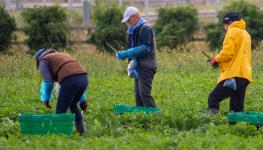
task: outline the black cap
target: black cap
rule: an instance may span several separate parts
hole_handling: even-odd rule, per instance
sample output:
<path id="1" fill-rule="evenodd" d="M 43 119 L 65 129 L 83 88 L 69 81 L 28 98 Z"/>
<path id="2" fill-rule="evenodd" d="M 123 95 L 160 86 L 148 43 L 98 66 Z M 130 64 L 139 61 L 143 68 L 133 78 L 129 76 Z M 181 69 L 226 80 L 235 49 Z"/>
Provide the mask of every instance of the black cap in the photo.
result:
<path id="1" fill-rule="evenodd" d="M 225 24 L 229 24 L 230 22 L 239 21 L 241 20 L 240 15 L 238 13 L 234 12 L 228 12 L 228 14 L 227 12 L 223 18 L 223 23 Z"/>

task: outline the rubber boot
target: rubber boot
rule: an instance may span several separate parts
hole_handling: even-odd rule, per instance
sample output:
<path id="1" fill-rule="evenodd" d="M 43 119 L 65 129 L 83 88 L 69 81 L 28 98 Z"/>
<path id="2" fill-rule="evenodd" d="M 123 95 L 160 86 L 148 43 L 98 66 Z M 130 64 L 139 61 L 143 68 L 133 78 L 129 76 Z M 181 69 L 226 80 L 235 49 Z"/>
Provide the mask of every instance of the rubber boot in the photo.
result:
<path id="1" fill-rule="evenodd" d="M 85 133 L 86 129 L 85 128 L 84 123 L 81 119 L 81 121 L 75 121 L 75 124 L 77 132 L 81 133 L 79 134 L 82 135 Z"/>
<path id="2" fill-rule="evenodd" d="M 215 115 L 219 113 L 219 110 L 214 108 L 207 108 L 209 109 L 205 109 L 203 112 L 203 113 L 208 114 Z"/>

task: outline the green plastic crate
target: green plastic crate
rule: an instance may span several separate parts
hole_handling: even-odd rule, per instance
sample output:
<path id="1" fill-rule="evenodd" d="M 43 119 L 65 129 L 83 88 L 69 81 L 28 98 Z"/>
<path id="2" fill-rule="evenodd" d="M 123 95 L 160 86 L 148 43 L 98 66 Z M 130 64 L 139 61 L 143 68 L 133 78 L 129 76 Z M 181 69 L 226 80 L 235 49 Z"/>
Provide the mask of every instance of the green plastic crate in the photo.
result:
<path id="1" fill-rule="evenodd" d="M 114 105 L 114 112 L 117 114 L 129 113 L 134 112 L 142 112 L 149 113 L 156 112 L 160 112 L 160 109 L 159 108 L 145 107 L 132 106 L 128 105 Z"/>
<path id="2" fill-rule="evenodd" d="M 250 124 L 257 125 L 263 125 L 263 113 L 261 112 L 238 112 L 236 113 L 230 113 L 226 116 L 228 117 L 228 122 L 233 123 L 242 122 L 246 122 Z"/>
<path id="3" fill-rule="evenodd" d="M 63 134 L 71 136 L 73 133 L 73 129 L 75 116 L 72 114 L 31 114 L 27 113 L 29 114 L 20 114 L 19 116 L 20 132 L 23 134 L 42 135 L 45 134 Z"/>

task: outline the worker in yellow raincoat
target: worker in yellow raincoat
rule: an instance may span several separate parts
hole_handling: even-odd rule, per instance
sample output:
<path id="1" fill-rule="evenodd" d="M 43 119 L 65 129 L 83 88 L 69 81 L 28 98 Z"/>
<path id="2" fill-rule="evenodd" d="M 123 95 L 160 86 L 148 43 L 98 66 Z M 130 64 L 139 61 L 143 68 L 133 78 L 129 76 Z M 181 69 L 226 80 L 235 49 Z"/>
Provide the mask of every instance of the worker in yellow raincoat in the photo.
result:
<path id="1" fill-rule="evenodd" d="M 206 111 L 212 114 L 217 114 L 219 111 L 219 103 L 223 100 L 230 97 L 230 111 L 238 112 L 242 112 L 244 109 L 244 101 L 247 85 L 252 82 L 252 77 L 251 54 L 251 38 L 249 34 L 246 29 L 246 25 L 245 21 L 241 19 L 239 14 L 234 12 L 228 12 L 223 18 L 223 22 L 225 30 L 227 31 L 224 40 L 222 49 L 219 54 L 210 61 L 211 66 L 219 65 L 220 73 L 216 86 L 209 95 L 208 100 L 208 108 Z"/>

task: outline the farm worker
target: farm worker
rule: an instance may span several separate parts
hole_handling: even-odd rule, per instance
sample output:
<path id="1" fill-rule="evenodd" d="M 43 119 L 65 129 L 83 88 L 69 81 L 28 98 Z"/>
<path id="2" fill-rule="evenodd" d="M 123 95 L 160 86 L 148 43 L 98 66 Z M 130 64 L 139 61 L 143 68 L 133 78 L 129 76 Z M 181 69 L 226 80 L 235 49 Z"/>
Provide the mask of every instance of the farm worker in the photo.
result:
<path id="1" fill-rule="evenodd" d="M 156 60 L 155 40 L 153 31 L 149 24 L 144 18 L 140 16 L 140 12 L 136 7 L 130 6 L 124 11 L 122 23 L 127 23 L 128 27 L 127 34 L 128 32 L 128 45 L 129 49 L 120 51 L 116 55 L 117 60 L 123 60 L 127 58 L 129 59 L 128 69 L 128 73 L 134 78 L 134 87 L 136 102 L 136 106 L 149 107 L 156 107 L 154 100 L 151 95 L 152 83 L 155 74 L 157 69 Z"/>
<path id="2" fill-rule="evenodd" d="M 241 19 L 238 13 L 232 12 L 228 12 L 223 18 L 224 29 L 227 31 L 224 40 L 222 49 L 219 54 L 210 61 L 210 64 L 213 65 L 219 64 L 220 72 L 216 87 L 212 91 L 209 95 L 208 100 L 208 104 L 209 108 L 208 111 L 213 114 L 218 113 L 219 109 L 219 103 L 224 99 L 230 97 L 230 111 L 238 112 L 242 112 L 244 109 L 244 101 L 247 85 L 252 82 L 252 77 L 251 54 L 251 39 L 250 35 L 246 30 L 246 25 L 245 21 Z"/>
<path id="3" fill-rule="evenodd" d="M 87 72 L 85 70 L 76 60 L 75 58 L 70 55 L 66 53 L 58 52 L 53 49 L 40 49 L 35 55 L 35 59 L 37 64 L 37 68 L 42 76 L 43 80 L 41 84 L 40 94 L 41 100 L 46 108 L 51 108 L 49 102 L 52 98 L 52 93 L 54 85 L 54 82 L 59 82 L 60 88 L 58 95 L 58 99 L 56 107 L 56 113 L 59 114 L 66 113 L 68 108 L 70 109 L 73 114 L 75 114 L 75 123 L 77 131 L 82 135 L 85 131 L 82 115 L 77 105 L 79 101 L 79 105 L 81 110 L 85 111 L 87 107 L 85 92 L 87 88 L 88 84 Z"/>

